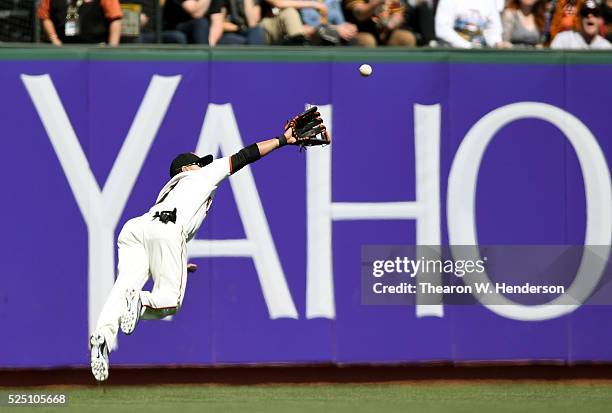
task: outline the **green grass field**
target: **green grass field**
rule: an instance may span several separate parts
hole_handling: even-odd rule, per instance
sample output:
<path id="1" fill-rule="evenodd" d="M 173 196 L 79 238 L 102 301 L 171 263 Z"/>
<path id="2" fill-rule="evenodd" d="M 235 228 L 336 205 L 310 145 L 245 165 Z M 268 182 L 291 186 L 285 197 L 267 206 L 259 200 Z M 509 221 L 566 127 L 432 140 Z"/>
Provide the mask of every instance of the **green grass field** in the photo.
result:
<path id="1" fill-rule="evenodd" d="M 46 408 L 38 407 L 21 407 L 7 408 L 0 405 L 0 411 L 39 412 L 48 411 L 65 412 L 69 411 L 114 412 L 172 412 L 176 413 L 207 412 L 231 413 L 236 412 L 265 412 L 278 413 L 307 412 L 474 412 L 612 412 L 612 384 L 552 383 L 513 383 L 502 382 L 489 384 L 473 383 L 443 383 L 349 385 L 322 385 L 218 386 L 195 386 L 95 387 L 82 388 L 60 387 L 33 388 L 19 390 L 28 393 L 61 392 L 69 395 L 69 407 Z M 17 389 L 0 389 L 3 394 L 19 392 Z"/>

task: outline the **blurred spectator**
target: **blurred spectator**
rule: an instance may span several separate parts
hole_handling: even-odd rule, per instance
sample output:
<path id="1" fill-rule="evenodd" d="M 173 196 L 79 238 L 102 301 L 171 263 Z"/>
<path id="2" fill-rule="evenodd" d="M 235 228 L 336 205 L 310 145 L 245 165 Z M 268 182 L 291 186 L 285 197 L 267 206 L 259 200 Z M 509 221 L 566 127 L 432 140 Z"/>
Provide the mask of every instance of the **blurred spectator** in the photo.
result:
<path id="1" fill-rule="evenodd" d="M 602 4 L 602 16 L 604 21 L 605 29 L 605 36 L 607 40 L 612 42 L 612 0 L 605 0 Z"/>
<path id="2" fill-rule="evenodd" d="M 552 20 L 557 0 L 544 0 L 544 11 L 546 19 L 546 23 L 545 28 L 543 35 L 543 43 L 545 47 L 549 46 L 551 38 L 551 28 Z"/>
<path id="3" fill-rule="evenodd" d="M 509 43 L 514 46 L 535 47 L 542 47 L 546 25 L 545 4 L 543 0 L 511 0 L 502 15 L 503 37 L 503 41 Z"/>
<path id="4" fill-rule="evenodd" d="M 38 9 L 38 16 L 42 22 L 42 26 L 50 42 L 57 46 L 67 43 L 107 43 L 112 46 L 119 44 L 121 33 L 121 21 L 122 15 L 119 0 L 96 0 L 88 1 L 78 0 L 74 1 L 58 0 L 42 0 Z"/>
<path id="5" fill-rule="evenodd" d="M 315 8 L 323 14 L 327 14 L 327 7 L 321 2 L 315 2 L 308 0 L 263 0 L 261 5 L 263 18 L 261 24 L 264 30 L 265 39 L 265 43 L 269 45 L 302 45 L 307 44 L 304 27 L 298 9 L 309 8 Z"/>
<path id="6" fill-rule="evenodd" d="M 557 34 L 563 31 L 571 30 L 580 31 L 580 22 L 577 16 L 577 10 L 581 7 L 585 0 L 557 0 L 556 3 L 552 19 L 550 31 L 551 39 L 554 39 Z"/>
<path id="7" fill-rule="evenodd" d="M 436 41 L 435 34 L 435 22 L 434 13 L 435 7 L 434 0 L 407 0 L 407 5 L 405 14 L 406 26 L 415 36 L 417 45 L 429 45 Z"/>
<path id="8" fill-rule="evenodd" d="M 120 0 L 120 6 L 122 15 L 121 22 L 121 34 L 120 43 L 133 43 L 137 41 L 141 31 L 141 23 L 142 7 L 141 0 Z"/>
<path id="9" fill-rule="evenodd" d="M 259 24 L 261 20 L 261 7 L 258 0 L 225 0 L 225 4 L 223 8 L 223 17 L 224 15 L 223 28 L 224 33 L 218 44 L 251 45 L 264 45 L 264 30 Z"/>
<path id="10" fill-rule="evenodd" d="M 554 39 L 551 45 L 552 49 L 612 49 L 612 44 L 604 38 L 599 35 L 600 30 L 602 23 L 602 15 L 600 7 L 592 0 L 587 0 L 581 7 L 578 14 L 580 19 L 580 27 L 579 31 L 565 31 L 558 34 Z"/>
<path id="11" fill-rule="evenodd" d="M 140 37 L 136 40 L 141 43 L 156 43 L 157 39 L 154 24 L 154 20 L 152 15 L 153 11 L 151 9 L 147 10 L 143 8 L 140 14 Z M 176 30 L 162 30 L 160 34 L 161 36 L 161 43 L 187 44 L 187 37 L 183 32 Z M 157 1 L 159 0 L 152 0 Z"/>
<path id="12" fill-rule="evenodd" d="M 497 0 L 440 0 L 438 4 L 435 21 L 436 36 L 444 44 L 459 48 L 487 47 L 503 47 L 501 22 Z"/>
<path id="13" fill-rule="evenodd" d="M 404 7 L 399 0 L 344 0 L 345 15 L 349 21 L 357 25 L 358 30 L 357 39 L 358 44 L 367 47 L 376 47 L 377 45 L 398 46 L 416 46 L 416 39 L 413 33 L 403 27 L 405 23 Z"/>
<path id="14" fill-rule="evenodd" d="M 327 8 L 327 13 L 322 13 L 318 10 L 313 8 L 301 9 L 300 11 L 304 25 L 306 37 L 312 44 L 319 45 L 341 45 L 356 44 L 357 26 L 351 23 L 346 22 L 342 9 L 341 0 L 324 0 L 324 3 Z M 310 0 L 314 2 L 319 0 Z"/>
<path id="15" fill-rule="evenodd" d="M 213 47 L 217 44 L 223 33 L 223 15 L 221 11 L 223 4 L 223 0 L 166 0 L 163 7 L 163 31 L 172 31 L 176 30 L 185 34 L 188 43 L 203 44 L 208 44 Z"/>

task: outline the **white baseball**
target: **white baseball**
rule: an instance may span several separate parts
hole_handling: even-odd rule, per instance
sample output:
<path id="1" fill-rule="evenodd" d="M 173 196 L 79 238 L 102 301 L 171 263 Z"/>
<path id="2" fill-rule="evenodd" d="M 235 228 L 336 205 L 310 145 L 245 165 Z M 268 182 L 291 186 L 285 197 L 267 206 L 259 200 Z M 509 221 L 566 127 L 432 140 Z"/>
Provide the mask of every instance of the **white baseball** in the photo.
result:
<path id="1" fill-rule="evenodd" d="M 370 65 L 366 64 L 362 64 L 359 68 L 359 71 L 362 76 L 366 77 L 371 75 L 372 73 L 372 68 Z"/>

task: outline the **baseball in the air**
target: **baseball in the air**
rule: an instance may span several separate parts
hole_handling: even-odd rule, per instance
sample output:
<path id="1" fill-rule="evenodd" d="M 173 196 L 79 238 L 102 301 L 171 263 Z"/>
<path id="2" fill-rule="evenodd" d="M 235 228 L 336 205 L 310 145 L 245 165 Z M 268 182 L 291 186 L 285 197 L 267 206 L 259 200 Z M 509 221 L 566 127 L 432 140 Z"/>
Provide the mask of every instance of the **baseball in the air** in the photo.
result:
<path id="1" fill-rule="evenodd" d="M 372 73 L 372 68 L 370 65 L 366 64 L 362 64 L 359 68 L 359 71 L 362 76 L 367 77 L 371 75 Z"/>

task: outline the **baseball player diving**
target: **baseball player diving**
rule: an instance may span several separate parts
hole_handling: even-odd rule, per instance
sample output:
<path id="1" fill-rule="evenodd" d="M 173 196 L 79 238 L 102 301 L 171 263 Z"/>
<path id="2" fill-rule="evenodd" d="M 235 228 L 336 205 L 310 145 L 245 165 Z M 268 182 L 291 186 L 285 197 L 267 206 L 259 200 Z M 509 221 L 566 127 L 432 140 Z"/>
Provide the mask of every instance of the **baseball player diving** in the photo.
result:
<path id="1" fill-rule="evenodd" d="M 312 146 L 329 144 L 331 139 L 316 107 L 312 107 L 286 123 L 283 135 L 248 146 L 231 156 L 214 160 L 212 155 L 200 157 L 192 153 L 183 153 L 174 158 L 170 167 L 170 179 L 160 192 L 154 205 L 148 212 L 125 223 L 118 237 L 118 274 L 114 285 L 104 305 L 94 332 L 90 337 L 91 359 L 91 370 L 96 380 L 105 381 L 109 374 L 109 350 L 114 347 L 119 327 L 124 334 L 131 334 L 135 329 L 139 319 L 160 319 L 177 312 L 184 298 L 188 268 L 185 244 L 194 237 L 210 209 L 217 187 L 224 179 L 275 150 L 286 145 Z M 153 291 L 141 291 L 150 275 L 154 282 Z"/>

